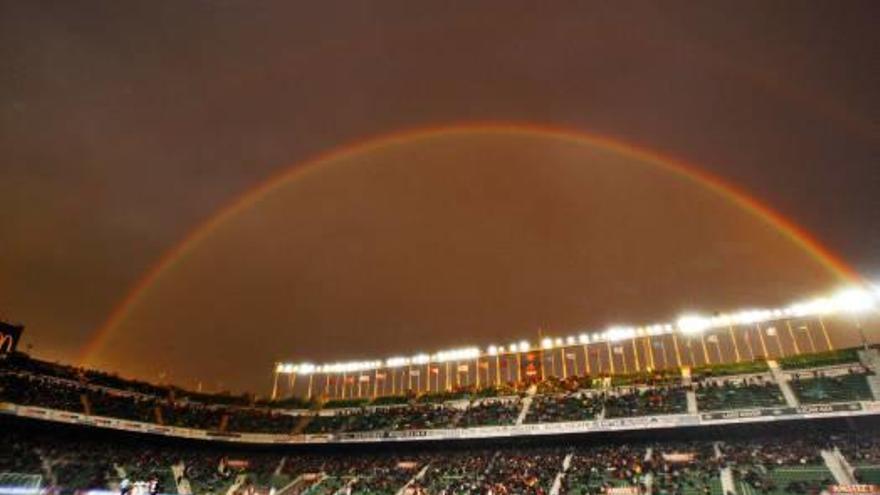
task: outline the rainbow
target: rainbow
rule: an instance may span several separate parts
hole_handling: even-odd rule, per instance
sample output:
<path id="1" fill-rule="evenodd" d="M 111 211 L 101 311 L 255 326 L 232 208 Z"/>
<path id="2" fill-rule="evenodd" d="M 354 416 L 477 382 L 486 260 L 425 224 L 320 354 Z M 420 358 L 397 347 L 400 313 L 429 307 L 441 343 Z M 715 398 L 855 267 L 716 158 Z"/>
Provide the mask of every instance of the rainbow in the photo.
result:
<path id="1" fill-rule="evenodd" d="M 448 136 L 487 133 L 541 137 L 596 147 L 645 162 L 686 179 L 717 194 L 776 229 L 843 281 L 856 282 L 861 280 L 856 271 L 801 227 L 736 186 L 695 166 L 665 155 L 607 136 L 558 127 L 524 123 L 473 122 L 412 129 L 357 141 L 324 152 L 304 162 L 284 169 L 263 182 L 245 191 L 205 221 L 194 228 L 175 246 L 166 252 L 133 286 L 83 348 L 80 358 L 81 364 L 87 364 L 101 348 L 102 344 L 127 316 L 156 282 L 195 249 L 213 232 L 234 216 L 290 182 L 305 176 L 322 165 L 414 141 Z"/>

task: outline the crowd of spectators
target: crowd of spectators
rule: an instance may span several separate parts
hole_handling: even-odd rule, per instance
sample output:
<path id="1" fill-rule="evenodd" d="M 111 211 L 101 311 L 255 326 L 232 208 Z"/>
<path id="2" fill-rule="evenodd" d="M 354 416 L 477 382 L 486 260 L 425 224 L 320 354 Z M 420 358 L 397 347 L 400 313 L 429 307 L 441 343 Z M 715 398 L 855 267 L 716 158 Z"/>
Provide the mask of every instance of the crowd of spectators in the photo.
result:
<path id="1" fill-rule="evenodd" d="M 766 495 L 815 495 L 834 481 L 824 464 L 820 450 L 838 447 L 852 465 L 876 465 L 880 459 L 880 437 L 869 431 L 836 436 L 818 432 L 809 434 L 787 433 L 781 436 L 757 436 L 747 439 L 671 441 L 574 440 L 563 445 L 430 448 L 385 449 L 378 451 L 286 452 L 275 450 L 250 450 L 234 445 L 198 443 L 172 443 L 150 437 L 120 437 L 118 441 L 108 441 L 111 431 L 96 437 L 82 430 L 21 429 L 4 424 L 9 431 L 0 445 L 0 471 L 43 475 L 45 486 L 58 488 L 63 495 L 78 489 L 117 489 L 121 479 L 138 480 L 159 479 L 165 493 L 176 493 L 177 487 L 187 481 L 195 494 L 225 494 L 236 485 L 255 487 L 263 492 L 300 482 L 299 488 L 288 493 L 350 493 L 362 495 L 392 495 L 407 487 L 406 494 L 548 494 L 557 477 L 560 481 L 560 494 L 598 494 L 612 487 L 640 487 L 660 495 L 721 495 L 720 468 L 732 468 L 735 481 Z"/>
<path id="2" fill-rule="evenodd" d="M 651 475 L 652 492 L 661 495 L 682 495 L 686 494 L 703 495 L 722 495 L 723 491 L 719 476 L 719 470 L 724 464 L 721 456 L 717 454 L 712 443 L 704 442 L 668 442 L 654 444 L 651 448 Z"/>
<path id="3" fill-rule="evenodd" d="M 587 393 L 580 392 L 564 395 L 554 395 L 534 396 L 525 419 L 526 423 L 555 422 L 588 420 L 595 419 L 602 411 L 604 402 L 602 396 L 594 396 Z"/>
<path id="4" fill-rule="evenodd" d="M 734 478 L 760 494 L 773 495 L 817 495 L 835 482 L 831 473 L 825 465 L 820 451 L 830 447 L 830 438 L 807 434 L 796 438 L 788 438 L 783 441 L 769 442 L 765 440 L 749 440 L 724 444 L 721 448 L 725 462 L 733 470 Z"/>
<path id="5" fill-rule="evenodd" d="M 460 413 L 459 409 L 430 404 L 420 404 L 409 406 L 371 409 L 352 415 L 351 421 L 346 424 L 343 430 L 350 431 L 396 430 L 441 428 L 453 426 Z"/>
<path id="6" fill-rule="evenodd" d="M 649 388 L 633 388 L 611 395 L 607 395 L 605 401 L 605 418 L 622 417 L 687 413 L 687 403 L 686 388 L 679 386 L 661 386 Z"/>
<path id="7" fill-rule="evenodd" d="M 854 470 L 853 474 L 858 483 L 880 485 L 880 438 L 874 435 L 847 434 L 839 436 L 833 439 L 833 443 Z"/>
<path id="8" fill-rule="evenodd" d="M 695 391 L 699 409 L 708 411 L 717 410 L 727 410 L 754 407 L 769 407 L 785 405 L 785 399 L 779 386 L 769 378 L 755 377 L 738 381 L 730 380 L 709 380 L 698 382 Z"/>
<path id="9" fill-rule="evenodd" d="M 510 400 L 488 400 L 478 401 L 470 405 L 462 414 L 456 425 L 463 428 L 481 426 L 487 426 L 510 425 L 515 423 L 522 407 L 521 401 L 518 398 Z"/>
<path id="10" fill-rule="evenodd" d="M 872 400 L 873 396 L 866 378 L 873 373 L 860 366 L 851 367 L 843 374 L 830 375 L 820 371 L 794 373 L 790 383 L 793 390 L 802 403 L 838 402 L 860 400 Z"/>
<path id="11" fill-rule="evenodd" d="M 324 409 L 336 411 L 334 415 L 303 411 L 302 406 L 319 407 L 294 399 L 272 403 L 231 396 L 213 396 L 126 380 L 112 375 L 30 359 L 17 354 L 0 361 L 0 400 L 15 403 L 166 425 L 240 433 L 313 434 L 404 429 L 492 426 L 514 424 L 521 412 L 523 395 L 510 386 L 475 389 L 466 387 L 446 392 L 361 399 L 336 400 L 324 404 Z M 539 383 L 525 419 L 527 423 L 552 422 L 684 413 L 688 411 L 687 392 L 694 389 L 699 408 L 706 411 L 782 405 L 784 401 L 781 391 L 768 375 L 760 373 L 734 377 L 726 376 L 727 372 L 764 369 L 754 363 L 729 365 L 720 372 L 723 378 L 707 378 L 710 370 L 704 369 L 694 380 L 694 384 L 685 386 L 677 373 L 657 374 L 645 373 L 599 378 L 570 376 L 565 379 L 550 377 Z M 800 370 L 792 372 L 791 386 L 803 403 L 817 403 L 873 399 L 866 378 L 869 373 L 863 366 L 851 366 L 848 372 L 838 366 L 830 372 Z M 294 413 L 272 405 L 299 408 Z M 609 387 L 612 383 L 628 383 L 624 386 Z"/>
<path id="12" fill-rule="evenodd" d="M 482 493 L 504 493 L 530 495 L 541 495 L 550 493 L 551 488 L 557 474 L 562 470 L 565 450 L 546 448 L 540 449 L 536 448 L 526 452 L 499 453 L 500 459 L 493 463 L 487 472 L 483 482 L 485 489 Z"/>
<path id="13" fill-rule="evenodd" d="M 568 495 L 582 495 L 600 493 L 610 487 L 625 485 L 637 487 L 644 489 L 643 476 L 646 472 L 646 448 L 641 445 L 609 445 L 585 447 L 575 450 L 570 460 L 570 465 L 563 479 L 560 493 Z"/>
<path id="14" fill-rule="evenodd" d="M 65 380 L 57 380 L 50 377 L 38 375 L 10 373 L 3 373 L 0 377 L 0 386 L 3 400 L 17 404 L 37 406 L 77 412 L 85 412 L 82 398 L 83 390 L 77 383 Z"/>

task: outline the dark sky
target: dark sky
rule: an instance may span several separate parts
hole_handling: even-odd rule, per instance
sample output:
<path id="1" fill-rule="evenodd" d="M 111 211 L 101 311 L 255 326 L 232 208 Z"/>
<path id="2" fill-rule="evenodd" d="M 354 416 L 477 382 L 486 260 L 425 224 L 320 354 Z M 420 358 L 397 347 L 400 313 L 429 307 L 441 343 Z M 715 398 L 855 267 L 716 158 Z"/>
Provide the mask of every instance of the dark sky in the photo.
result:
<path id="1" fill-rule="evenodd" d="M 880 279 L 880 126 L 878 2 L 73 2 L 3 1 L 0 5 L 0 315 L 28 325 L 27 340 L 38 356 L 71 362 L 143 274 L 191 230 L 242 193 L 282 170 L 346 143 L 417 127 L 484 121 L 530 122 L 607 135 L 685 160 L 740 186 L 803 226 L 869 278 Z M 566 330 L 670 319 L 683 309 L 709 310 L 776 302 L 832 287 L 833 277 L 772 229 L 696 186 L 634 160 L 598 149 L 534 137 L 478 134 L 423 140 L 324 166 L 266 198 L 219 229 L 151 288 L 95 359 L 97 365 L 154 380 L 162 370 L 174 381 L 264 391 L 272 360 L 368 358 L 532 336 L 538 326 Z"/>

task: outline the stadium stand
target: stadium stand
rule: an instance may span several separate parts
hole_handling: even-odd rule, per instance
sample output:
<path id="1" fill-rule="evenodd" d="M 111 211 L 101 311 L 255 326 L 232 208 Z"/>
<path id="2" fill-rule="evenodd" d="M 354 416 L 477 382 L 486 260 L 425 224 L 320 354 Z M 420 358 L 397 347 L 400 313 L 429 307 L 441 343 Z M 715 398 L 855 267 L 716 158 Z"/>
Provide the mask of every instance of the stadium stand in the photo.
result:
<path id="1" fill-rule="evenodd" d="M 456 424 L 459 427 L 493 426 L 514 424 L 522 407 L 519 398 L 507 400 L 490 400 L 476 401 L 470 405 L 464 412 Z"/>
<path id="2" fill-rule="evenodd" d="M 697 368 L 686 386 L 680 373 L 647 374 L 641 373 L 611 377 L 569 376 L 565 379 L 551 377 L 534 387 L 527 410 L 521 386 L 487 387 L 486 391 L 467 387 L 450 391 L 384 397 L 339 399 L 325 402 L 289 398 L 274 402 L 224 395 L 217 397 L 131 381 L 91 371 L 47 363 L 18 354 L 0 362 L 0 398 L 3 402 L 164 425 L 234 433 L 315 434 L 512 425 L 521 419 L 525 424 L 548 423 L 689 413 L 689 407 L 702 411 L 719 411 L 782 406 L 787 403 L 766 362 L 747 362 Z M 785 372 L 792 390 L 802 405 L 875 400 L 867 379 L 874 373 L 864 365 L 850 361 L 859 354 L 851 349 L 789 359 L 789 365 L 796 367 Z M 820 364 L 818 368 L 803 367 L 804 363 Z M 689 406 L 688 396 L 692 392 L 696 400 Z"/>
<path id="3" fill-rule="evenodd" d="M 615 395 L 609 395 L 605 402 L 605 417 L 620 417 L 654 415 L 683 413 L 687 412 L 686 388 L 678 386 L 659 386 L 659 387 L 639 389 L 630 389 Z"/>
<path id="4" fill-rule="evenodd" d="M 863 368 L 850 368 L 843 374 L 829 375 L 821 371 L 815 371 L 807 373 L 801 372 L 794 374 L 790 383 L 801 403 L 826 403 L 859 400 L 872 400 L 872 394 L 867 381 L 867 375 L 872 374 Z"/>
<path id="5" fill-rule="evenodd" d="M 652 475 L 650 479 L 652 487 L 652 492 L 662 495 L 722 495 L 723 491 L 719 469 L 725 465 L 721 456 L 717 456 L 713 444 L 706 442 L 690 442 L 684 443 L 671 442 L 663 444 L 654 444 L 651 449 Z"/>
<path id="6" fill-rule="evenodd" d="M 575 393 L 566 395 L 544 395 L 535 397 L 525 419 L 526 423 L 558 422 L 567 421 L 576 421 L 593 419 L 599 416 L 604 407 L 602 397 L 595 397 L 582 393 Z"/>
<path id="7" fill-rule="evenodd" d="M 184 485 L 191 494 L 302 493 L 349 493 L 361 495 L 424 494 L 593 494 L 630 487 L 636 491 L 618 493 L 650 493 L 666 495 L 722 495 L 721 469 L 731 468 L 737 495 L 815 495 L 836 482 L 820 452 L 837 447 L 856 469 L 857 479 L 870 482 L 880 466 L 880 436 L 875 428 L 848 430 L 846 421 L 828 428 L 817 422 L 805 435 L 802 426 L 772 430 L 744 430 L 739 434 L 715 429 L 691 440 L 678 440 L 676 434 L 631 436 L 578 437 L 563 441 L 449 445 L 320 450 L 253 449 L 233 444 L 203 442 L 103 431 L 85 426 L 68 426 L 0 416 L 0 425 L 7 433 L 0 449 L 0 473 L 23 473 L 41 477 L 54 492 L 65 495 L 82 489 L 117 490 L 122 479 L 159 481 L 162 493 L 181 493 Z"/>
<path id="8" fill-rule="evenodd" d="M 629 486 L 644 490 L 644 475 L 647 474 L 646 450 L 643 446 L 635 445 L 610 445 L 578 449 L 573 452 L 568 470 L 562 481 L 561 493 L 568 495 L 584 495 L 598 493 L 610 487 L 618 487 Z"/>
<path id="9" fill-rule="evenodd" d="M 854 476 L 859 483 L 872 484 L 880 484 L 880 439 L 869 435 L 848 435 L 833 442 L 854 470 Z"/>
<path id="10" fill-rule="evenodd" d="M 827 440 L 819 436 L 805 437 L 787 438 L 785 442 L 769 442 L 765 440 L 753 440 L 725 443 L 721 448 L 725 462 L 733 468 L 738 492 L 743 495 L 767 494 L 771 495 L 816 494 L 834 483 L 832 474 L 823 462 L 819 451 L 828 446 Z"/>
<path id="11" fill-rule="evenodd" d="M 414 429 L 435 428 L 454 425 L 460 411 L 438 405 L 427 405 L 421 405 L 375 409 L 353 414 L 351 420 L 344 429 L 348 431 L 358 431 Z"/>
<path id="12" fill-rule="evenodd" d="M 785 405 L 785 399 L 777 384 L 769 380 L 757 378 L 759 379 L 745 379 L 739 382 L 728 380 L 701 382 L 696 388 L 696 396 L 700 410 L 710 411 L 715 410 L 727 410 L 760 407 L 769 407 Z"/>

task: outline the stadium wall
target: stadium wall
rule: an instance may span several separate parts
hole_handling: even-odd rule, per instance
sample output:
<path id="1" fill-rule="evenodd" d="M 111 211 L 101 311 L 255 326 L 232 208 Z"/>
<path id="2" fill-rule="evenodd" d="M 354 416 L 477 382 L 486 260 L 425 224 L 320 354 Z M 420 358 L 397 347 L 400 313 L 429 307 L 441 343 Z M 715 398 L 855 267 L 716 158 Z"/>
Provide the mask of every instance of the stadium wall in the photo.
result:
<path id="1" fill-rule="evenodd" d="M 259 445 L 349 445 L 360 444 L 461 441 L 487 439 L 522 438 L 692 428 L 707 428 L 729 425 L 759 425 L 778 422 L 826 418 L 840 419 L 870 417 L 876 419 L 880 412 L 880 401 L 859 401 L 791 407 L 787 406 L 685 414 L 606 419 L 599 420 L 466 428 L 359 432 L 324 434 L 298 434 L 234 433 L 167 426 L 37 407 L 0 402 L 0 414 L 49 422 L 177 438 Z"/>

